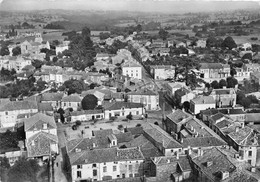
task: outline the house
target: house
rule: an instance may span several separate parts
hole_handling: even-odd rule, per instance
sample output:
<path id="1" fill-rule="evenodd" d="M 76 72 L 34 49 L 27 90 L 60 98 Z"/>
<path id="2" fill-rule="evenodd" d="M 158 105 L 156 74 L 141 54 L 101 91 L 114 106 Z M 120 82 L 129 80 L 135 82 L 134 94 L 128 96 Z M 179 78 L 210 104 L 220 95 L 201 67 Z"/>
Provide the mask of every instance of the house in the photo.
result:
<path id="1" fill-rule="evenodd" d="M 246 113 L 245 118 L 245 123 L 248 124 L 259 124 L 260 122 L 260 113 Z"/>
<path id="2" fill-rule="evenodd" d="M 153 158 L 151 168 L 152 174 L 156 179 L 156 181 L 164 182 L 169 181 L 177 181 L 181 182 L 190 179 L 192 176 L 192 168 L 188 158 L 185 154 L 181 156 L 177 155 L 178 156 L 162 156 Z"/>
<path id="3" fill-rule="evenodd" d="M 75 111 L 71 112 L 70 121 L 72 123 L 78 121 L 86 121 L 98 119 L 103 119 L 104 117 L 104 112 L 103 114 L 102 110 L 83 110 L 81 111 Z"/>
<path id="4" fill-rule="evenodd" d="M 138 103 L 142 103 L 144 106 L 146 110 L 158 110 L 159 108 L 159 94 L 147 89 L 143 89 L 133 92 L 131 92 L 127 93 L 128 102 Z"/>
<path id="5" fill-rule="evenodd" d="M 169 55 L 170 51 L 170 48 L 156 48 L 152 49 L 152 51 L 151 56 L 158 56 L 156 55 L 164 56 Z"/>
<path id="6" fill-rule="evenodd" d="M 231 150 L 228 151 L 224 149 L 214 148 L 209 148 L 211 149 L 199 150 L 196 155 L 195 153 L 191 158 L 192 163 L 191 165 L 193 168 L 196 181 L 205 182 L 210 181 L 214 182 L 225 181 L 225 182 L 230 181 L 248 181 L 257 182 L 259 177 L 258 175 L 249 172 L 247 168 L 251 169 L 249 168 L 251 167 L 247 165 L 242 162 L 237 161 L 234 157 L 237 154 Z"/>
<path id="7" fill-rule="evenodd" d="M 227 78 L 230 74 L 230 67 L 229 65 L 225 65 L 218 63 L 200 63 L 200 68 L 201 76 L 199 76 L 207 82 L 211 82 L 215 80 L 219 80 Z"/>
<path id="8" fill-rule="evenodd" d="M 205 48 L 206 46 L 206 40 L 199 39 L 200 40 L 197 40 L 195 48 L 196 47 Z"/>
<path id="9" fill-rule="evenodd" d="M 62 43 L 64 44 L 57 45 L 55 49 L 56 53 L 57 56 L 58 54 L 63 52 L 64 51 L 69 49 L 69 47 L 68 43 Z"/>
<path id="10" fill-rule="evenodd" d="M 154 79 L 158 80 L 173 79 L 175 76 L 175 67 L 171 65 L 154 65 L 156 66 L 151 66 L 150 69 L 151 74 L 152 74 Z"/>
<path id="11" fill-rule="evenodd" d="M 103 106 L 104 108 L 105 119 L 110 119 L 111 117 L 120 116 L 125 117 L 131 113 L 131 115 L 136 116 L 140 116 L 145 114 L 145 111 L 144 106 L 142 103 L 124 102 L 109 102 Z"/>
<path id="12" fill-rule="evenodd" d="M 21 56 L 0 56 L 0 69 L 4 68 L 5 69 L 10 70 L 14 69 L 15 71 L 19 73 L 23 71 L 22 69 L 29 65 L 33 64 L 32 63 L 31 59 L 25 58 Z"/>
<path id="13" fill-rule="evenodd" d="M 24 120 L 24 127 L 26 138 L 26 146 L 29 158 L 40 158 L 43 160 L 48 159 L 51 154 L 55 154 L 59 153 L 58 150 L 58 146 L 57 127 L 53 116 L 49 116 L 41 113 L 37 113 L 29 118 Z"/>
<path id="14" fill-rule="evenodd" d="M 194 114 L 199 114 L 201 110 L 203 110 L 211 108 L 216 108 L 216 104 L 213 96 L 199 96 L 196 98 L 191 100 L 190 103 L 190 111 Z"/>
<path id="15" fill-rule="evenodd" d="M 236 104 L 236 99 L 237 95 L 235 89 L 233 88 L 225 88 L 221 89 L 213 89 L 210 95 L 211 96 L 213 97 L 216 103 L 216 107 L 220 107 L 218 108 L 225 107 L 234 107 Z"/>
<path id="16" fill-rule="evenodd" d="M 59 109 L 61 106 L 61 101 L 64 96 L 64 93 L 44 93 L 40 95 L 40 102 L 43 103 L 50 103 L 51 105 L 54 109 L 55 110 Z"/>
<path id="17" fill-rule="evenodd" d="M 258 140 L 259 140 L 254 130 L 246 126 L 244 127 L 238 127 L 232 132 L 227 135 L 227 141 L 239 154 L 239 159 L 242 160 L 246 161 L 253 166 L 256 166 L 257 152 L 257 148 L 259 145 Z"/>
<path id="18" fill-rule="evenodd" d="M 63 108 L 63 110 L 68 109 L 66 108 L 71 108 L 75 111 L 79 110 L 78 109 L 81 105 L 81 100 L 82 100 L 80 96 L 77 94 L 72 94 L 67 96 L 66 96 L 61 99 L 61 108 Z"/>
<path id="19" fill-rule="evenodd" d="M 128 63 L 124 63 L 122 66 L 122 75 L 131 77 L 133 78 L 142 79 L 142 66 L 136 63 L 132 62 L 126 62 Z"/>
<path id="20" fill-rule="evenodd" d="M 164 129 L 170 134 L 179 133 L 181 131 L 182 125 L 192 118 L 193 117 L 189 114 L 179 109 L 178 109 L 166 116 L 166 118 L 163 123 Z"/>
<path id="21" fill-rule="evenodd" d="M 99 149 L 79 151 L 73 153 L 69 153 L 69 157 L 70 161 L 72 181 L 75 182 L 81 180 L 93 180 L 98 181 L 105 180 L 109 180 L 121 178 L 128 178 L 139 177 L 143 174 L 142 169 L 142 165 L 144 158 L 142 153 L 139 148 L 128 148 L 124 149 L 112 148 L 107 148 L 103 149 Z"/>
<path id="22" fill-rule="evenodd" d="M 161 128 L 158 126 L 153 124 L 149 124 L 150 127 L 148 127 L 145 129 L 144 130 L 144 134 L 143 134 L 149 141 L 155 145 L 158 150 L 165 156 L 175 156 L 181 153 L 182 153 L 182 145 L 169 134 Z"/>
<path id="23" fill-rule="evenodd" d="M 175 93 L 178 89 L 185 88 L 186 86 L 185 82 L 168 82 L 170 83 L 166 83 L 164 86 L 166 90 L 167 96 L 171 98 L 174 97 Z"/>
<path id="24" fill-rule="evenodd" d="M 10 102 L 6 102 L 0 105 L 0 126 L 1 128 L 10 127 L 14 127 L 16 124 L 17 117 L 19 114 L 36 113 L 38 112 L 38 107 L 36 102 L 34 101 L 8 101 Z"/>
<path id="25" fill-rule="evenodd" d="M 182 106 L 184 102 L 190 102 L 190 100 L 194 99 L 196 97 L 196 93 L 192 92 L 189 90 L 185 88 L 181 88 L 181 89 L 176 90 L 174 96 L 175 101 L 177 102 L 175 103 L 180 105 L 178 106 Z"/>
<path id="26" fill-rule="evenodd" d="M 243 66 L 242 67 L 245 72 L 251 72 L 249 73 L 254 72 L 259 72 L 260 70 L 260 64 L 254 63 L 255 64 L 251 63 L 249 64 L 243 64 Z"/>
<path id="27" fill-rule="evenodd" d="M 247 71 L 242 68 L 233 68 L 236 70 L 236 74 L 233 76 L 239 81 L 237 82 L 242 81 L 245 79 L 249 79 L 250 77 L 250 72 Z"/>
<path id="28" fill-rule="evenodd" d="M 260 74 L 257 70 L 257 72 L 251 72 L 250 75 L 250 80 L 257 84 L 260 84 Z"/>

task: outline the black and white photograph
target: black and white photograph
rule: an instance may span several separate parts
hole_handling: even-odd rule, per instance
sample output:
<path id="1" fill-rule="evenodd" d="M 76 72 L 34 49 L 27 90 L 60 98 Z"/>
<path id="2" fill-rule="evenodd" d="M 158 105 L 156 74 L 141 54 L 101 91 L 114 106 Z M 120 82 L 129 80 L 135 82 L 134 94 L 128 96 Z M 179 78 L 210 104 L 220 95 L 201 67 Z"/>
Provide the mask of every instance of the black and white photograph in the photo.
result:
<path id="1" fill-rule="evenodd" d="M 260 0 L 92 0 L 0 0 L 0 182 L 148 182 L 260 182 Z"/>

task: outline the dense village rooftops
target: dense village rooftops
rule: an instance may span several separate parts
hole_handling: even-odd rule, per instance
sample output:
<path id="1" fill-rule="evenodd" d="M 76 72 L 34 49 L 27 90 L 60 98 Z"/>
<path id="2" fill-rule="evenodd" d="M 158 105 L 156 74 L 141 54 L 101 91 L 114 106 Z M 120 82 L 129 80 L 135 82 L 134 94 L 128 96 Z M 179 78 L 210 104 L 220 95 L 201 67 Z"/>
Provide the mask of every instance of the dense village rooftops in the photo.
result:
<path id="1" fill-rule="evenodd" d="M 41 97 L 41 101 L 61 101 L 64 95 L 64 93 L 43 93 Z"/>
<path id="2" fill-rule="evenodd" d="M 221 139 L 217 138 L 213 136 L 207 136 L 205 137 L 188 138 L 184 138 L 182 143 L 181 144 L 182 146 L 186 148 L 191 147 L 205 147 L 222 146 L 226 145 L 228 144 Z"/>
<path id="3" fill-rule="evenodd" d="M 183 156 L 179 156 L 179 158 L 178 158 L 175 156 L 165 156 L 155 157 L 153 160 L 153 161 L 156 166 L 163 165 L 168 165 L 170 163 L 174 163 L 179 165 L 182 171 L 185 171 L 192 170 L 191 165 L 187 156 L 185 155 Z"/>
<path id="4" fill-rule="evenodd" d="M 214 98 L 211 96 L 198 96 L 198 97 L 190 101 L 193 102 L 195 104 L 214 104 L 215 102 Z"/>
<path id="5" fill-rule="evenodd" d="M 151 128 L 147 129 L 144 130 L 145 134 L 144 133 L 145 137 L 147 135 L 153 139 L 156 143 L 161 144 L 164 148 L 168 149 L 175 148 L 182 148 L 182 145 L 180 144 L 174 139 L 168 133 L 158 126 L 151 124 L 150 123 Z"/>
<path id="6" fill-rule="evenodd" d="M 103 113 L 102 110 L 83 110 L 81 111 L 75 111 L 71 112 L 71 116 L 88 115 L 89 114 L 99 114 Z"/>
<path id="7" fill-rule="evenodd" d="M 42 156 L 46 156 L 50 155 L 52 151 L 51 150 L 51 144 L 58 144 L 58 137 L 55 135 L 41 131 L 37 133 L 28 139 L 27 144 L 28 157 L 35 157 Z"/>
<path id="8" fill-rule="evenodd" d="M 126 142 L 126 147 L 130 148 L 131 147 L 140 147 L 140 149 L 142 152 L 145 158 L 155 157 L 157 156 L 161 156 L 163 155 L 148 139 L 142 135 L 141 135 L 137 137 L 127 143 Z"/>
<path id="9" fill-rule="evenodd" d="M 34 109 L 38 109 L 37 103 L 34 101 L 27 101 L 23 100 L 25 101 L 13 101 L 7 102 L 5 103 L 0 105 L 0 113 L 1 111 L 3 112 L 8 111 L 23 110 Z"/>
<path id="10" fill-rule="evenodd" d="M 29 118 L 25 120 L 24 121 L 24 126 L 25 124 L 24 129 L 25 131 L 32 130 L 35 128 L 42 128 L 43 123 L 44 124 L 48 124 L 48 127 L 57 128 L 54 118 L 54 117 L 46 115 L 42 113 L 38 113 Z"/>
<path id="11" fill-rule="evenodd" d="M 250 128 L 246 126 L 243 128 L 239 128 L 239 129 L 234 131 L 230 133 L 229 132 L 229 137 L 235 141 L 238 145 L 247 145 L 258 144 L 256 143 L 258 142 L 253 140 L 254 136 L 253 129 Z"/>
<path id="12" fill-rule="evenodd" d="M 64 102 L 81 102 L 81 99 L 79 95 L 75 94 L 71 95 L 69 95 L 65 97 L 63 97 L 61 101 Z"/>
<path id="13" fill-rule="evenodd" d="M 143 154 L 142 153 L 139 149 L 140 148 L 128 148 L 124 149 L 112 148 L 107 148 L 103 149 L 99 149 L 89 150 L 78 152 L 73 153 L 69 154 L 70 160 L 71 165 L 84 164 L 102 163 L 107 162 L 114 162 L 124 160 L 124 161 L 129 160 L 143 160 L 144 158 Z"/>
<path id="14" fill-rule="evenodd" d="M 229 174 L 233 173 L 236 169 L 235 165 L 230 161 L 228 159 L 220 150 L 214 147 L 214 148 L 206 150 L 203 150 L 203 155 L 200 155 L 192 159 L 193 161 L 207 177 L 211 180 L 216 181 L 220 181 L 221 179 L 221 173 L 224 172 L 228 172 Z"/>
<path id="15" fill-rule="evenodd" d="M 189 115 L 189 114 L 179 109 L 175 111 L 176 112 L 170 113 L 168 116 L 167 114 L 167 118 L 168 118 L 175 123 L 179 123 L 180 122 L 184 119 L 186 119 L 192 116 Z"/>
<path id="16" fill-rule="evenodd" d="M 143 108 L 143 104 L 141 103 L 125 102 L 110 102 L 112 103 L 107 103 L 107 105 L 103 107 L 107 110 L 118 110 L 124 108 Z"/>
<path id="17" fill-rule="evenodd" d="M 201 66 L 200 69 L 221 69 L 224 67 L 219 63 L 200 63 Z"/>
<path id="18" fill-rule="evenodd" d="M 136 90 L 138 91 L 128 93 L 128 95 L 156 95 L 154 96 L 159 95 L 154 92 L 154 91 L 147 89 L 143 89 L 139 90 Z"/>

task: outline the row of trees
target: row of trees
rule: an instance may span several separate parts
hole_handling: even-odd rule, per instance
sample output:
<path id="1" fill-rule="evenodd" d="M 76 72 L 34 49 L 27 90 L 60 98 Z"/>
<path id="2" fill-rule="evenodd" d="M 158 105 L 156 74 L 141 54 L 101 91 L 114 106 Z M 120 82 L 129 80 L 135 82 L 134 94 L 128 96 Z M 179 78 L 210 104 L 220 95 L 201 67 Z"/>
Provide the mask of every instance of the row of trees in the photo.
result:
<path id="1" fill-rule="evenodd" d="M 224 40 L 220 38 L 213 37 L 209 37 L 206 41 L 206 46 L 209 47 L 225 48 L 227 48 L 231 50 L 232 49 L 237 47 L 237 45 L 233 39 L 233 38 L 229 36 L 224 39 Z"/>
<path id="2" fill-rule="evenodd" d="M 223 87 L 231 88 L 235 88 L 236 85 L 238 85 L 238 83 L 237 79 L 233 78 L 235 77 L 228 77 L 226 80 L 222 79 L 219 82 L 217 81 L 216 80 L 209 84 L 206 84 L 206 87 L 210 88 L 211 87 L 214 89 L 225 88 Z"/>

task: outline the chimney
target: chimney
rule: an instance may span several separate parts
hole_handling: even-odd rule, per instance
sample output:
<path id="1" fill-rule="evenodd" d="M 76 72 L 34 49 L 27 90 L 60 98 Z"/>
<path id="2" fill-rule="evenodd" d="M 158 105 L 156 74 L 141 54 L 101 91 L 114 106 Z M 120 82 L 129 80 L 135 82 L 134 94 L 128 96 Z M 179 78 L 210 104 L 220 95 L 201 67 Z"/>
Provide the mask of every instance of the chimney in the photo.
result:
<path id="1" fill-rule="evenodd" d="M 239 132 L 239 127 L 236 127 L 235 130 L 236 133 Z"/>

